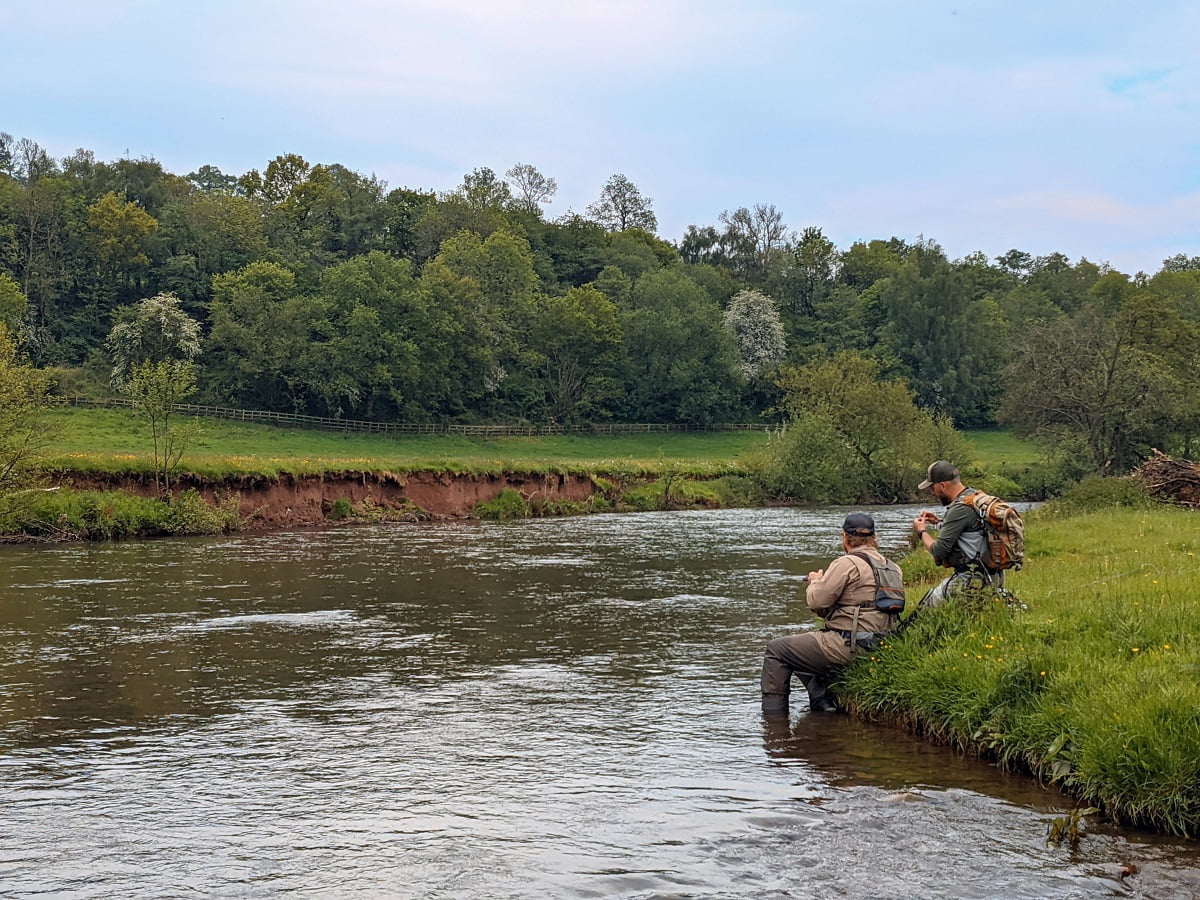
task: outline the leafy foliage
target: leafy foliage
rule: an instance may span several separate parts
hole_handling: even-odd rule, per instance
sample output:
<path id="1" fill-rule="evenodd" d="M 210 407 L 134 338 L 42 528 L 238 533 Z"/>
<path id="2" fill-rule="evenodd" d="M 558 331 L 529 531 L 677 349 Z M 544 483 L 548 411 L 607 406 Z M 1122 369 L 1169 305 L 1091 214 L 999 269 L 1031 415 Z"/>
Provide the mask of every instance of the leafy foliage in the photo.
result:
<path id="1" fill-rule="evenodd" d="M 13 493 L 29 486 L 31 471 L 38 458 L 38 453 L 50 436 L 44 425 L 44 416 L 50 384 L 48 376 L 28 365 L 19 355 L 14 339 L 4 323 L 0 321 L 0 503 L 5 503 Z"/>
<path id="2" fill-rule="evenodd" d="M 816 226 L 793 229 L 771 202 L 745 204 L 688 227 L 676 246 L 658 236 L 652 201 L 624 175 L 612 175 L 586 213 L 544 218 L 558 183 L 528 162 L 514 164 L 501 176 L 488 167 L 473 168 L 450 192 L 388 187 L 374 176 L 285 152 L 238 177 L 206 164 L 181 177 L 151 159 L 99 160 L 87 149 L 55 161 L 35 140 L 0 137 L 0 316 L 32 363 L 61 370 L 63 383 L 83 390 L 93 381 L 72 371 L 95 366 L 112 334 L 120 381 L 139 359 L 196 359 L 199 398 L 224 405 L 384 421 L 707 421 L 777 415 L 782 395 L 768 379 L 781 345 L 796 368 L 851 350 L 879 360 L 881 379 L 904 378 L 920 409 L 966 428 L 995 425 L 997 410 L 1052 449 L 1070 465 L 1117 473 L 1155 448 L 1193 456 L 1200 425 L 1200 267 L 1185 253 L 1164 261 L 1161 273 L 1132 279 L 1084 259 L 1011 250 L 991 260 L 979 252 L 951 261 L 932 239 L 870 238 L 840 249 Z M 774 299 L 779 326 L 763 307 L 752 317 L 741 292 L 753 290 Z M 145 317 L 147 296 L 161 308 L 157 324 Z M 715 335 L 723 321 L 739 336 L 733 343 Z M 171 334 L 170 317 L 196 331 Z M 147 340 L 168 340 L 170 351 L 141 345 Z"/>
<path id="3" fill-rule="evenodd" d="M 902 380 L 882 378 L 879 362 L 849 351 L 801 367 L 785 369 L 778 380 L 784 392 L 783 406 L 790 422 L 786 431 L 772 442 L 765 457 L 759 460 L 756 475 L 764 491 L 773 496 L 802 500 L 887 501 L 910 496 L 930 458 L 966 459 L 966 445 L 947 420 L 935 418 L 915 404 L 913 393 Z"/>

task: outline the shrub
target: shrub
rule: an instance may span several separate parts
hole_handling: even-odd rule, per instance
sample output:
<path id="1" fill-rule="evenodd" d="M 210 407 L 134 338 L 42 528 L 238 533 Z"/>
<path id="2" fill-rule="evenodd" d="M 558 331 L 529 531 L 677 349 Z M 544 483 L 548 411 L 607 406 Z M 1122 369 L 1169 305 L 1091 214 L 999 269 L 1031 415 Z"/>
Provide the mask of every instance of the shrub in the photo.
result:
<path id="1" fill-rule="evenodd" d="M 224 533 L 240 530 L 243 523 L 238 511 L 239 495 L 230 495 L 212 506 L 194 489 L 188 489 L 170 498 L 166 504 L 167 514 L 163 522 L 163 528 L 167 533 L 175 535 L 194 535 Z"/>
<path id="2" fill-rule="evenodd" d="M 1156 503 L 1140 483 L 1131 477 L 1109 478 L 1094 475 L 1086 478 L 1066 491 L 1062 496 L 1052 501 L 1042 508 L 1041 515 L 1050 516 L 1060 516 L 1114 508 L 1150 508 Z"/>
<path id="3" fill-rule="evenodd" d="M 122 492 L 77 491 L 71 488 L 60 488 L 53 490 L 36 492 L 24 495 L 21 503 L 9 507 L 0 520 L 0 530 L 9 533 L 24 533 L 36 538 L 51 540 L 113 539 L 161 534 L 166 512 L 165 504 L 160 501 Z"/>
<path id="4" fill-rule="evenodd" d="M 477 504 L 476 513 L 480 518 L 496 520 L 504 520 L 527 517 L 530 513 L 529 506 L 519 491 L 513 488 L 504 488 L 494 499 Z"/>
<path id="5" fill-rule="evenodd" d="M 1025 492 L 1021 485 L 1007 477 L 997 473 L 982 472 L 976 475 L 964 476 L 964 480 L 972 487 L 984 492 L 1010 501 L 1024 498 Z"/>
<path id="6" fill-rule="evenodd" d="M 836 434 L 828 424 L 818 417 L 809 417 L 769 436 L 766 449 L 746 455 L 745 462 L 751 480 L 758 492 L 768 500 L 815 501 L 850 503 L 858 496 L 860 480 Z"/>
<path id="7" fill-rule="evenodd" d="M 329 518 L 336 521 L 346 519 L 354 516 L 355 511 L 349 498 L 344 497 L 340 497 L 333 502 L 330 512 Z"/>

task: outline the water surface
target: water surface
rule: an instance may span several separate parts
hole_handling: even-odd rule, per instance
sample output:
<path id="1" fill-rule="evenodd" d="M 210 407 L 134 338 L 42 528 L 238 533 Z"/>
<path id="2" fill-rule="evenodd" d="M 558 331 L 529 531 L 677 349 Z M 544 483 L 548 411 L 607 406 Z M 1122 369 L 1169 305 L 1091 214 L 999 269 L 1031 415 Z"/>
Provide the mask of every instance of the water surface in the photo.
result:
<path id="1" fill-rule="evenodd" d="M 758 712 L 757 674 L 765 641 L 810 623 L 796 594 L 799 575 L 831 558 L 844 509 L 654 513 L 498 524 L 404 525 L 186 540 L 3 549 L 0 564 L 0 894 L 17 897 L 340 896 L 451 897 L 1176 897 L 1200 894 L 1200 849 L 1197 844 L 1096 824 L 1075 850 L 1045 844 L 1046 825 L 1074 804 L 1057 793 L 900 733 L 838 716 L 808 716 L 800 690 L 790 723 L 764 723 Z M 877 511 L 883 543 L 898 546 L 916 508 Z"/>

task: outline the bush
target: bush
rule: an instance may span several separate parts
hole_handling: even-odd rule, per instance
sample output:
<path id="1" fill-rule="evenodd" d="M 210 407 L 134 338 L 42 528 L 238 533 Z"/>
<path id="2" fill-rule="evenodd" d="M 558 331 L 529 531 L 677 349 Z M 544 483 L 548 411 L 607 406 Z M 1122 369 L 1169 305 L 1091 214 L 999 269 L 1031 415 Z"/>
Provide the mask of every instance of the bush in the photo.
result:
<path id="1" fill-rule="evenodd" d="M 349 498 L 342 497 L 334 500 L 329 514 L 329 518 L 336 521 L 346 519 L 354 516 L 355 512 L 352 504 Z"/>
<path id="2" fill-rule="evenodd" d="M 1026 493 L 1021 485 L 1007 477 L 997 473 L 979 472 L 981 473 L 964 476 L 964 481 L 970 486 L 986 493 L 1009 501 L 1023 499 Z"/>
<path id="3" fill-rule="evenodd" d="M 857 499 L 861 489 L 860 475 L 848 461 L 848 454 L 832 427 L 818 417 L 809 417 L 769 436 L 766 449 L 746 455 L 745 461 L 749 476 L 756 489 L 765 499 L 807 502 L 849 503 Z"/>
<path id="4" fill-rule="evenodd" d="M 173 535 L 193 535 L 226 533 L 240 530 L 244 522 L 238 513 L 239 495 L 231 495 L 212 506 L 194 489 L 189 489 L 169 499 L 166 505 L 167 513 L 162 525 L 166 532 Z"/>
<path id="5" fill-rule="evenodd" d="M 0 531 L 11 534 L 25 534 L 35 538 L 54 540 L 116 539 L 161 534 L 167 508 L 160 501 L 122 492 L 77 491 L 69 487 L 26 494 L 18 505 L 10 506 L 0 520 Z"/>
<path id="6" fill-rule="evenodd" d="M 640 485 L 627 491 L 621 496 L 621 506 L 637 511 L 650 511 L 663 509 L 663 496 L 661 487 L 654 482 Z"/>
<path id="7" fill-rule="evenodd" d="M 477 504 L 476 513 L 480 518 L 495 520 L 504 520 L 528 517 L 531 510 L 520 492 L 513 488 L 504 488 L 494 499 Z"/>
<path id="8" fill-rule="evenodd" d="M 238 513 L 239 495 L 231 495 L 210 506 L 194 488 L 166 501 L 120 491 L 77 491 L 68 487 L 28 495 L 28 500 L 18 507 L 9 509 L 0 520 L 0 531 L 11 534 L 24 534 L 45 540 L 108 540 L 167 535 L 189 535 L 223 533 L 240 530 L 244 522 Z"/>
<path id="9" fill-rule="evenodd" d="M 1154 506 L 1155 502 L 1140 483 L 1131 477 L 1107 478 L 1093 474 L 1070 488 L 1061 496 L 1043 507 L 1040 514 L 1046 516 L 1062 516 L 1107 509 L 1120 508 L 1145 509 Z"/>

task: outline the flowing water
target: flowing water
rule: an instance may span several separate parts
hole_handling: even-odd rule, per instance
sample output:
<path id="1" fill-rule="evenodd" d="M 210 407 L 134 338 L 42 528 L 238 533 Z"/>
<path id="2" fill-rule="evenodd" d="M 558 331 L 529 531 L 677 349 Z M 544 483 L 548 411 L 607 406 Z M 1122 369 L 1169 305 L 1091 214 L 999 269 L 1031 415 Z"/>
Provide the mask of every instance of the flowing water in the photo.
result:
<path id="1" fill-rule="evenodd" d="M 800 689 L 788 724 L 765 724 L 758 711 L 758 669 L 767 639 L 807 625 L 797 577 L 834 554 L 843 509 L 653 513 L 495 524 L 427 524 L 116 544 L 0 549 L 0 894 L 7 897 L 891 897 L 1180 897 L 1200 894 L 1200 844 L 1092 823 L 1077 848 L 1046 845 L 1046 824 L 1075 805 L 1057 793 L 901 733 L 836 715 L 808 715 Z M 915 509 L 896 507 L 878 513 L 883 544 L 899 545 Z"/>

